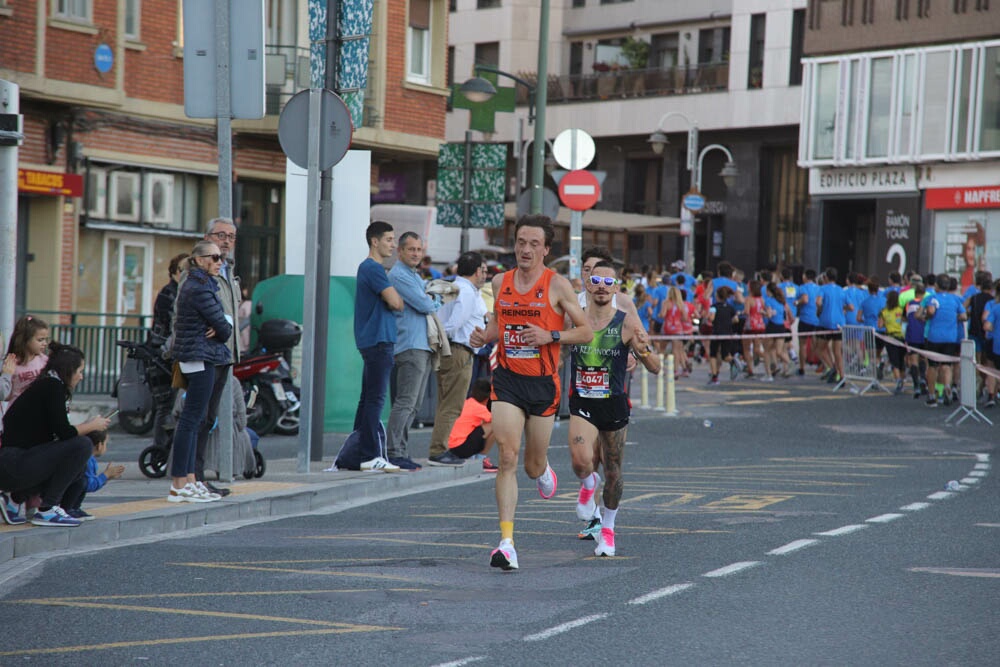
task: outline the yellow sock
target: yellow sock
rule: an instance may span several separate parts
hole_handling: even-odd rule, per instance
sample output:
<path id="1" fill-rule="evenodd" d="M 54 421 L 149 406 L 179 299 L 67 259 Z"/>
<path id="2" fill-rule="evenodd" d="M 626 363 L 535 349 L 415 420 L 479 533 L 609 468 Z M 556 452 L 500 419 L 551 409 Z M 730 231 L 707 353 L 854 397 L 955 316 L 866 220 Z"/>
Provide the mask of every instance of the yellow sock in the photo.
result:
<path id="1" fill-rule="evenodd" d="M 500 521 L 501 539 L 503 540 L 509 540 L 513 541 L 513 521 Z"/>

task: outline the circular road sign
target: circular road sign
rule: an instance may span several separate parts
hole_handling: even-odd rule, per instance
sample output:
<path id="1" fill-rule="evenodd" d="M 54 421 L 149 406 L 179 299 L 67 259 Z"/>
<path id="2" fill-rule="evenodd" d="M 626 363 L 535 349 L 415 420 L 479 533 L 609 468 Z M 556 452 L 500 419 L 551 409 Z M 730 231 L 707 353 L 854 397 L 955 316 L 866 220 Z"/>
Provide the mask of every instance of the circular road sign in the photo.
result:
<path id="1" fill-rule="evenodd" d="M 705 205 L 705 199 L 703 195 L 696 193 L 687 193 L 682 200 L 683 207 L 694 212 L 702 210 Z"/>
<path id="2" fill-rule="evenodd" d="M 574 170 L 565 175 L 559 183 L 559 192 L 560 198 L 564 205 L 575 211 L 584 211 L 594 207 L 600 196 L 600 185 L 597 179 L 591 172 L 583 170 Z"/>
<path id="3" fill-rule="evenodd" d="M 594 159 L 596 152 L 595 144 L 591 136 L 582 129 L 567 129 L 560 133 L 556 138 L 553 144 L 553 155 L 559 165 L 563 168 L 571 171 L 585 169 Z"/>
<path id="4" fill-rule="evenodd" d="M 329 90 L 321 89 L 322 99 L 320 125 L 319 165 L 321 171 L 327 170 L 341 161 L 350 147 L 353 133 L 353 125 L 350 112 L 341 97 Z M 288 158 L 300 168 L 308 169 L 309 127 L 309 98 L 310 92 L 307 88 L 292 96 L 283 108 L 279 117 L 278 139 L 282 149 Z"/>

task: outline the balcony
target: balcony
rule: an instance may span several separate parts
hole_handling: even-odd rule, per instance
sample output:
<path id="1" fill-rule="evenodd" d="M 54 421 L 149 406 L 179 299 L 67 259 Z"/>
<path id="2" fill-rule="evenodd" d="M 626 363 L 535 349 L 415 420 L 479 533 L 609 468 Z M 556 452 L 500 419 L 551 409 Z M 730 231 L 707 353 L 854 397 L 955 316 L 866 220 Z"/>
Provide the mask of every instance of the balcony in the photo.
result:
<path id="1" fill-rule="evenodd" d="M 572 75 L 550 74 L 548 78 L 548 104 L 587 102 L 615 99 L 693 94 L 728 90 L 729 63 L 709 63 L 668 68 L 632 69 L 611 69 L 590 74 Z M 518 104 L 527 104 L 527 91 L 517 87 Z M 518 76 L 534 84 L 538 76 L 533 72 L 523 72 Z"/>

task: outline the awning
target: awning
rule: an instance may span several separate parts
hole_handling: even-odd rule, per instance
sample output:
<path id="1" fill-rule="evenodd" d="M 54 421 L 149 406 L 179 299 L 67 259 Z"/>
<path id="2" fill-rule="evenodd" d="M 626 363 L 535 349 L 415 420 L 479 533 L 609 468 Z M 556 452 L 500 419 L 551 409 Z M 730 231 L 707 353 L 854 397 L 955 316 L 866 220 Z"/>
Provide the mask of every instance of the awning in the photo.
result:
<path id="1" fill-rule="evenodd" d="M 587 230 L 614 231 L 659 232 L 678 232 L 680 222 L 679 218 L 667 216 L 653 216 L 593 209 L 585 212 L 583 216 L 583 228 Z M 554 222 L 560 226 L 568 226 L 570 222 L 571 210 L 565 207 L 560 207 L 558 216 Z M 517 203 L 508 201 L 505 205 L 505 217 L 512 222 L 517 220 Z"/>

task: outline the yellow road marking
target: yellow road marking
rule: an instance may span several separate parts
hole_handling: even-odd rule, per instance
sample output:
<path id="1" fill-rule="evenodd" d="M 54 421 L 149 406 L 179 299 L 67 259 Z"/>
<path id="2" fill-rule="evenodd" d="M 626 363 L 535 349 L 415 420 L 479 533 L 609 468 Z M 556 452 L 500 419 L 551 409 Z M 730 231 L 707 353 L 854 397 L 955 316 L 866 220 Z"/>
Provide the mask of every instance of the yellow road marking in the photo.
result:
<path id="1" fill-rule="evenodd" d="M 423 539 L 417 538 L 412 539 L 390 538 L 382 538 L 372 535 L 361 535 L 353 536 L 341 534 L 335 534 L 331 535 L 323 535 L 301 536 L 296 539 L 335 540 L 363 540 L 367 542 L 375 542 L 391 544 L 403 544 L 407 545 L 424 544 L 440 547 L 473 548 L 488 548 L 490 544 L 478 544 L 435 542 L 427 542 Z M 427 534 L 423 534 L 425 538 Z"/>
<path id="2" fill-rule="evenodd" d="M 937 574 L 941 574 L 953 576 L 983 578 L 1000 578 L 1000 570 L 994 569 L 960 568 L 930 567 L 917 567 L 915 568 L 909 568 L 909 571 L 914 572 Z"/>
<path id="3" fill-rule="evenodd" d="M 0 652 L 0 657 L 12 656 L 58 654 L 92 650 L 111 650 L 125 648 L 157 646 L 198 642 L 221 641 L 262 638 L 281 638 L 293 636 L 309 636 L 369 631 L 400 631 L 406 628 L 375 626 L 351 626 L 351 627 L 293 631 L 289 630 L 270 632 L 218 635 L 157 639 L 151 640 L 131 641 L 61 647 L 29 649 Z"/>
<path id="4" fill-rule="evenodd" d="M 687 504 L 705 497 L 703 494 L 695 494 L 683 492 L 672 493 L 668 492 L 658 492 L 656 493 L 648 493 L 628 498 L 629 502 L 637 502 L 655 498 L 661 498 L 665 496 L 679 496 L 669 501 L 658 503 L 656 507 L 664 508 L 683 504 Z"/>
<path id="5" fill-rule="evenodd" d="M 288 595 L 334 594 L 338 593 L 347 594 L 388 591 L 389 592 L 424 592 L 430 589 L 422 588 L 389 588 L 385 589 L 367 588 L 357 588 L 355 589 L 325 589 L 270 591 L 233 591 L 166 593 L 133 594 L 123 595 L 78 596 L 50 598 L 54 600 L 74 602 L 96 600 L 153 599 L 161 598 L 168 599 L 208 597 L 212 598 L 223 597 L 246 597 Z M 44 598 L 29 600 L 8 600 L 9 603 L 30 603 L 45 604 L 49 599 Z"/>
<path id="6" fill-rule="evenodd" d="M 706 509 L 745 510 L 760 510 L 766 507 L 794 498 L 793 495 L 735 495 L 719 500 L 701 506 Z"/>
<path id="7" fill-rule="evenodd" d="M 411 581 L 406 577 L 398 577 L 385 575 L 319 570 L 287 568 L 258 567 L 250 565 L 231 565 L 216 563 L 199 563 L 195 562 L 185 563 L 170 563 L 171 565 L 212 569 L 223 569 L 270 572 L 281 572 L 327 576 L 338 576 L 371 579 L 389 581 Z"/>
<path id="8" fill-rule="evenodd" d="M 725 404 L 730 405 L 739 406 L 744 405 L 765 405 L 770 403 L 779 402 L 788 403 L 821 400 L 845 400 L 855 397 L 851 394 L 845 395 L 838 395 L 795 397 L 772 398 L 765 400 L 754 400 L 730 401 Z"/>

